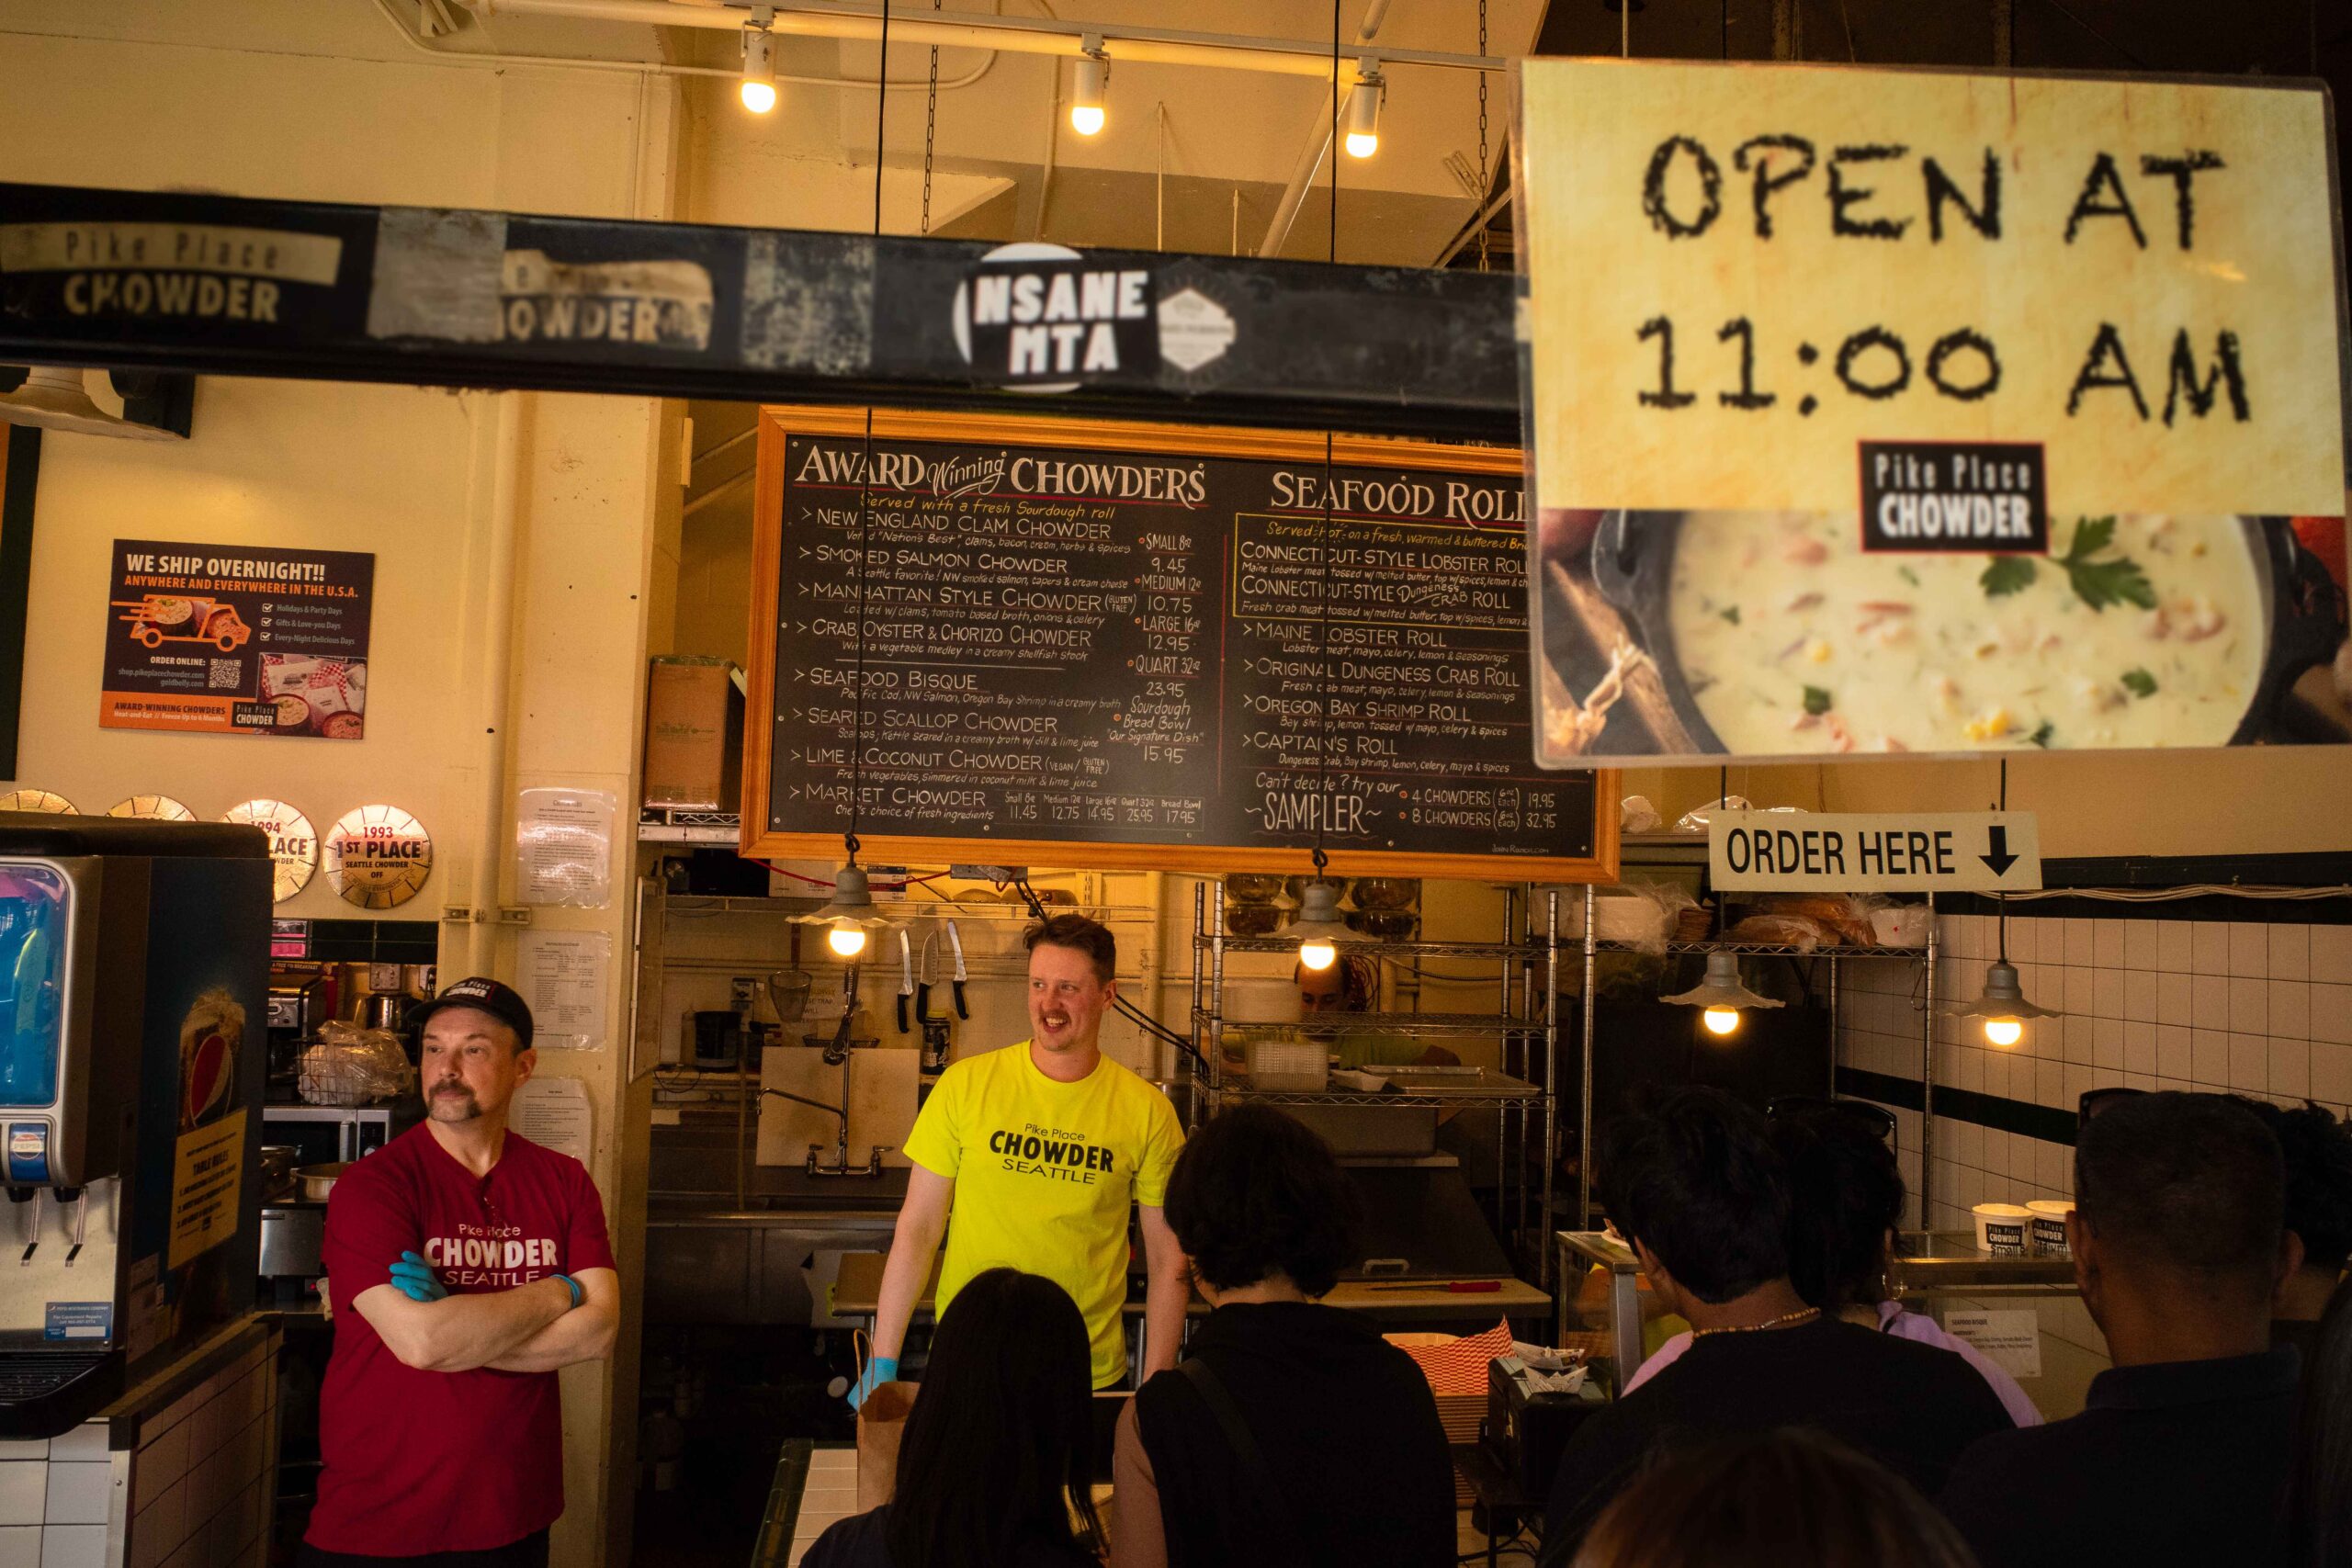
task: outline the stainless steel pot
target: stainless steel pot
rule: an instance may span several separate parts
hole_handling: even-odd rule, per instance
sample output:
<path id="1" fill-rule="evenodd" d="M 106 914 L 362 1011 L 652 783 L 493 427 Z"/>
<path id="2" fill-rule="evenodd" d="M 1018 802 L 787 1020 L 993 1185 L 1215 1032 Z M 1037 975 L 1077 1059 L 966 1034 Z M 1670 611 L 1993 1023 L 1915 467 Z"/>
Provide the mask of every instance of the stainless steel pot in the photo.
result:
<path id="1" fill-rule="evenodd" d="M 347 1168 L 347 1161 L 300 1167 L 292 1172 L 301 1186 L 301 1197 L 304 1201 L 320 1202 L 327 1201 L 336 1181 Z"/>

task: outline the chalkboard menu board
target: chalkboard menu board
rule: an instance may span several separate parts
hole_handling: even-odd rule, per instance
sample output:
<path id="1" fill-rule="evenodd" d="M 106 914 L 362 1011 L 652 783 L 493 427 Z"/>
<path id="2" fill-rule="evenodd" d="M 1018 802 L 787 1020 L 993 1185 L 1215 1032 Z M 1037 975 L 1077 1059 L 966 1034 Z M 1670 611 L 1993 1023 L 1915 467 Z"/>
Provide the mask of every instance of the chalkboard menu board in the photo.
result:
<path id="1" fill-rule="evenodd" d="M 746 853 L 837 857 L 858 795 L 857 831 L 869 858 L 1204 870 L 1304 869 L 1317 832 L 1339 872 L 1607 879 L 1616 860 L 1614 776 L 1538 772 L 1531 746 L 1523 504 L 1517 452 L 1356 439 L 1335 443 L 1329 476 L 1320 435 L 877 412 L 870 447 L 862 412 L 768 408 L 761 413 L 752 696 L 744 816 Z"/>

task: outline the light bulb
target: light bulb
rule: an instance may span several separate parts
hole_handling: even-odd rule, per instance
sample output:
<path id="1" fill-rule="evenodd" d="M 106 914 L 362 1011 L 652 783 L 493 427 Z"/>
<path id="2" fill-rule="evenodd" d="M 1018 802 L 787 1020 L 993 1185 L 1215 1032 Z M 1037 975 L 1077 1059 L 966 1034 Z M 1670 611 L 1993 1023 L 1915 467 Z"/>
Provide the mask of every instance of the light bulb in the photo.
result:
<path id="1" fill-rule="evenodd" d="M 1702 1012 L 1702 1021 L 1710 1032 L 1719 1036 L 1727 1036 L 1736 1032 L 1740 1024 L 1740 1013 L 1737 1009 L 1724 1007 L 1709 1007 Z"/>
<path id="2" fill-rule="evenodd" d="M 827 935 L 828 943 L 833 953 L 842 958 L 854 958 L 862 953 L 867 944 L 867 933 L 864 927 L 852 922 L 837 922 L 829 928 Z"/>
<path id="3" fill-rule="evenodd" d="M 744 28 L 741 44 L 743 65 L 739 91 L 741 103 L 746 109 L 756 114 L 765 114 L 773 110 L 777 101 L 777 93 L 772 79 L 775 73 L 775 39 L 763 27 L 752 26 Z"/>
<path id="4" fill-rule="evenodd" d="M 1383 81 L 1371 60 L 1359 66 L 1359 78 L 1350 92 L 1346 106 L 1345 150 L 1351 158 L 1365 159 L 1374 155 L 1378 147 L 1377 125 Z"/>
<path id="5" fill-rule="evenodd" d="M 1309 940 L 1301 943 L 1298 960 L 1301 966 L 1306 970 L 1318 972 L 1328 969 L 1335 963 L 1337 956 L 1337 945 L 1327 940 Z"/>
<path id="6" fill-rule="evenodd" d="M 1987 1042 L 1996 1046 L 2007 1048 L 2016 1046 L 2022 1038 L 2023 1027 L 2021 1021 L 2014 1017 L 1994 1017 L 1984 1020 L 1983 1032 Z"/>
<path id="7" fill-rule="evenodd" d="M 1106 121 L 1104 96 L 1108 72 L 1107 59 L 1100 51 L 1099 40 L 1088 39 L 1089 50 L 1077 60 L 1072 100 L 1069 117 L 1071 127 L 1079 135 L 1091 137 L 1102 130 Z"/>

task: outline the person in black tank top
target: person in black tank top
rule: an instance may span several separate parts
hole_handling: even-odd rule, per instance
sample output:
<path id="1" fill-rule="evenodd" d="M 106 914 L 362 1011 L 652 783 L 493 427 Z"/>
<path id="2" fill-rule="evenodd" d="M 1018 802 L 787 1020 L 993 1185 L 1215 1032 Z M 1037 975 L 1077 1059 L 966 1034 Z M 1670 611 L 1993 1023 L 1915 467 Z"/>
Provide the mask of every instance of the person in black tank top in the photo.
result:
<path id="1" fill-rule="evenodd" d="M 1329 1149 L 1308 1128 L 1268 1107 L 1238 1106 L 1193 1134 L 1179 1159 L 1169 1188 L 1167 1215 L 1193 1268 L 1195 1287 L 1214 1310 L 1194 1332 L 1187 1362 L 1146 1382 L 1117 1427 L 1112 1568 L 1217 1568 L 1238 1563 L 1287 1568 L 1452 1568 L 1457 1550 L 1452 1464 L 1432 1393 L 1417 1364 L 1357 1316 L 1316 1303 L 1356 1256 L 1357 1201 Z"/>

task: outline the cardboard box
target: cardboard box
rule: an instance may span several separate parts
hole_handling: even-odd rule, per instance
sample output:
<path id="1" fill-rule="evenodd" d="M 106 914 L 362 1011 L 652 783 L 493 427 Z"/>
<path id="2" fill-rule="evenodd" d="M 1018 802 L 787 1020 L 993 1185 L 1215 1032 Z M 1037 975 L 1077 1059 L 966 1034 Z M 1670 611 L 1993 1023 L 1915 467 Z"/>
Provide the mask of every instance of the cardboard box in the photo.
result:
<path id="1" fill-rule="evenodd" d="M 742 696 L 734 684 L 735 666 L 717 658 L 660 657 L 650 660 L 642 801 L 647 809 L 732 810 L 739 808 L 743 718 Z"/>

